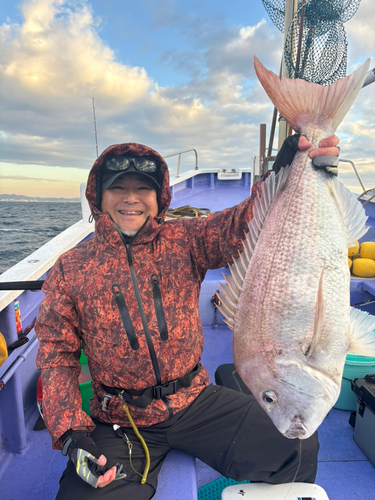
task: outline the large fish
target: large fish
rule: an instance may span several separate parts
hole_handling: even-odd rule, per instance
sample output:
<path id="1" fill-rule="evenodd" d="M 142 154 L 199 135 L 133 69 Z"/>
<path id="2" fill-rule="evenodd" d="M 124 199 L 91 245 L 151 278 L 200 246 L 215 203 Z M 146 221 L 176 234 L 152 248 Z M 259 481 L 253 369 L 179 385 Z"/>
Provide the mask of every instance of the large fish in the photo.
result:
<path id="1" fill-rule="evenodd" d="M 273 172 L 261 186 L 261 193 L 257 198 L 243 251 L 231 269 L 232 273 L 222 287 L 221 310 L 234 334 L 233 349 L 235 366 L 240 376 L 281 433 L 288 438 L 308 438 L 314 433 L 338 398 L 347 351 L 375 356 L 375 343 L 372 331 L 375 327 L 374 317 L 350 307 L 350 274 L 347 261 L 347 249 L 366 232 L 366 217 L 363 207 L 350 192 L 334 176 L 313 166 L 307 152 L 299 151 L 290 167 L 283 169 L 276 177 Z M 280 78 L 268 70 L 255 58 L 255 68 L 258 78 L 275 106 L 295 131 L 305 135 L 315 149 L 321 139 L 331 136 L 349 109 L 362 85 L 369 65 L 369 61 L 352 74 L 326 87 L 300 80 Z"/>

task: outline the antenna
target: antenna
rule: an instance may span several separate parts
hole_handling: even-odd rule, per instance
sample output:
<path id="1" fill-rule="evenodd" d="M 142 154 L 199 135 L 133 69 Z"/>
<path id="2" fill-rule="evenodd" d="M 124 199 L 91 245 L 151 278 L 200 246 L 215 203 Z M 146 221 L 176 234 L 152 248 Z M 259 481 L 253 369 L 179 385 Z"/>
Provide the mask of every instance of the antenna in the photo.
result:
<path id="1" fill-rule="evenodd" d="M 94 125 L 95 137 L 96 153 L 97 157 L 99 156 L 98 153 L 98 146 L 97 135 L 96 120 L 95 111 L 95 107 L 94 96 L 92 99 L 93 111 Z"/>

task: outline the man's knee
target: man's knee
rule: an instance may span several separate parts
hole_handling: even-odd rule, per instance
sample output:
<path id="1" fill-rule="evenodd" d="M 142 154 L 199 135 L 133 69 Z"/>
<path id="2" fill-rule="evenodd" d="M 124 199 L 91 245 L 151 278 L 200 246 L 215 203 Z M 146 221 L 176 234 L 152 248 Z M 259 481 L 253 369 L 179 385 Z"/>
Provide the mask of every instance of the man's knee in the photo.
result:
<path id="1" fill-rule="evenodd" d="M 274 484 L 278 484 L 295 481 L 303 482 L 314 483 L 317 471 L 317 459 L 319 447 L 317 432 L 307 440 L 287 439 L 280 435 L 274 436 L 269 440 L 265 440 L 262 446 L 250 453 L 243 452 L 241 457 L 237 455 L 227 471 L 227 476 L 237 481 L 249 480 L 253 482 L 265 482 Z"/>
<path id="2" fill-rule="evenodd" d="M 274 484 L 278 484 L 295 481 L 300 482 L 314 483 L 316 478 L 317 470 L 319 444 L 317 431 L 315 434 L 306 440 L 300 440 L 296 439 L 292 440 L 287 440 L 285 447 L 285 461 L 279 469 L 271 473 L 268 482 Z"/>

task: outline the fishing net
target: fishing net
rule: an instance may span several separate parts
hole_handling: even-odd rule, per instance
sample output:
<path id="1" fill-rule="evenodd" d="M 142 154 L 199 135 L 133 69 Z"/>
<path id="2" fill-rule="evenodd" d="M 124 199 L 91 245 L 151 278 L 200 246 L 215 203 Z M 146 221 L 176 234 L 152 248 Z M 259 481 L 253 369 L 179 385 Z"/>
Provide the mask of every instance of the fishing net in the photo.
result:
<path id="1" fill-rule="evenodd" d="M 345 76 L 347 65 L 347 43 L 345 29 L 343 23 L 352 18 L 359 6 L 361 0 L 298 0 L 298 9 L 289 27 L 284 48 L 284 59 L 290 78 L 298 78 L 324 85 L 328 85 Z M 285 11 L 285 0 L 262 0 L 265 7 L 272 21 L 280 31 L 284 31 Z"/>
<path id="2" fill-rule="evenodd" d="M 329 0 L 311 0 L 300 8 L 295 15 L 289 28 L 284 49 L 284 60 L 291 78 L 299 78 L 319 84 L 328 85 L 345 76 L 347 67 L 347 43 L 345 30 L 338 11 Z"/>
<path id="3" fill-rule="evenodd" d="M 286 0 L 261 0 L 270 18 L 277 28 L 282 32 L 284 32 L 285 16 L 285 6 Z M 341 22 L 346 22 L 351 19 L 358 9 L 361 0 L 329 0 L 332 5 L 340 15 Z M 298 9 L 301 8 L 303 3 L 308 3 L 302 0 L 298 0 Z"/>

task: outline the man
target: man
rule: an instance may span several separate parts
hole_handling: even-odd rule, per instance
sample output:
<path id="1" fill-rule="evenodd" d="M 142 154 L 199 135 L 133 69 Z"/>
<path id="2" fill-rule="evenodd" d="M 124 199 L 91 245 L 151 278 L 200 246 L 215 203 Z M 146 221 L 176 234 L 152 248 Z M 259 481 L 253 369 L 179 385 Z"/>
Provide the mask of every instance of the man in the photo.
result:
<path id="1" fill-rule="evenodd" d="M 293 480 L 311 482 L 315 480 L 318 448 L 317 434 L 304 441 L 286 439 L 277 430 L 253 398 L 209 383 L 207 371 L 200 363 L 204 340 L 198 310 L 200 286 L 207 270 L 222 267 L 242 248 L 241 240 L 251 218 L 254 198 L 262 192 L 262 182 L 253 187 L 252 196 L 235 207 L 200 218 L 166 222 L 165 217 L 171 199 L 167 164 L 157 152 L 145 146 L 130 143 L 110 146 L 97 159 L 89 175 L 86 194 L 95 220 L 95 237 L 62 255 L 51 270 L 44 286 L 45 298 L 41 305 L 36 328 L 40 344 L 36 365 L 42 370 L 44 418 L 55 449 L 61 449 L 70 459 L 61 479 L 57 499 L 149 499 L 155 494 L 158 473 L 168 451 L 174 447 L 197 457 L 226 476 L 235 479 L 279 483 Z M 94 395 L 90 402 L 91 418 L 82 411 L 78 381 L 81 345 L 88 359 Z M 311 157 L 324 155 L 338 156 L 337 137 L 333 136 L 321 142 L 320 148 L 310 152 Z M 293 156 L 297 148 L 307 151 L 311 146 L 304 137 L 294 138 Z"/>

